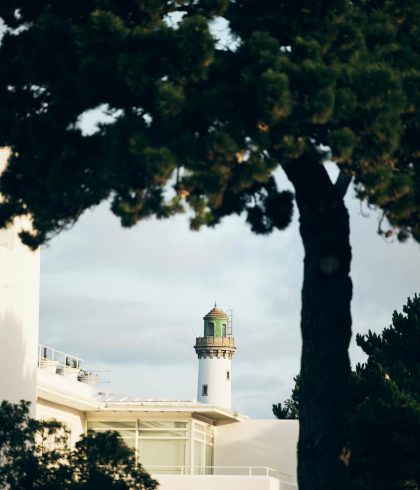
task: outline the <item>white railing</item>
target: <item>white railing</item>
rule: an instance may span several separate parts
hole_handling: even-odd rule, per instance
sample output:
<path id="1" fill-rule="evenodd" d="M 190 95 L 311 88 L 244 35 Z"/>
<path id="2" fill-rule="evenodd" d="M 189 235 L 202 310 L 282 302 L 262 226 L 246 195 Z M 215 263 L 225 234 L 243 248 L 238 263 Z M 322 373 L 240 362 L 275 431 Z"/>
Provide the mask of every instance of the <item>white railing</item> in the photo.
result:
<path id="1" fill-rule="evenodd" d="M 83 361 L 82 359 L 76 356 L 67 354 L 67 353 L 58 350 L 45 345 L 39 344 L 38 349 L 38 362 L 40 363 L 43 361 L 55 361 L 59 367 L 65 367 L 76 368 L 80 369 L 80 366 Z"/>
<path id="2" fill-rule="evenodd" d="M 112 384 L 111 374 L 111 370 L 104 370 L 90 369 L 83 359 L 77 356 L 71 355 L 67 353 L 39 343 L 38 350 L 38 367 L 45 367 L 51 364 L 57 374 L 63 374 L 63 370 L 74 369 L 78 380 L 88 383 L 97 384 Z"/>
<path id="3" fill-rule="evenodd" d="M 147 471 L 154 475 L 164 474 L 187 475 L 198 475 L 247 476 L 260 476 L 273 477 L 290 485 L 293 484 L 290 480 L 295 478 L 294 476 L 269 467 L 251 466 L 154 466 L 146 465 L 145 467 Z"/>

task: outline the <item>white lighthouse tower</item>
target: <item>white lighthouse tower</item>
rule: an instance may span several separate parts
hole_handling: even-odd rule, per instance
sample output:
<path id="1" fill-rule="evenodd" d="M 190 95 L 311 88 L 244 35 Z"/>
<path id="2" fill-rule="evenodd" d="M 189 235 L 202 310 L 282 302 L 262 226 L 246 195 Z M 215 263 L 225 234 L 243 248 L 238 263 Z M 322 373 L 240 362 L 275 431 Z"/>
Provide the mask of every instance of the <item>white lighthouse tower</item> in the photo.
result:
<path id="1" fill-rule="evenodd" d="M 204 316 L 204 336 L 196 338 L 195 348 L 199 361 L 197 398 L 199 402 L 215 405 L 226 408 L 231 408 L 231 384 L 232 380 L 231 361 L 236 349 L 234 339 L 230 330 L 228 322 L 228 316 L 220 309 L 215 304 L 212 310 Z"/>

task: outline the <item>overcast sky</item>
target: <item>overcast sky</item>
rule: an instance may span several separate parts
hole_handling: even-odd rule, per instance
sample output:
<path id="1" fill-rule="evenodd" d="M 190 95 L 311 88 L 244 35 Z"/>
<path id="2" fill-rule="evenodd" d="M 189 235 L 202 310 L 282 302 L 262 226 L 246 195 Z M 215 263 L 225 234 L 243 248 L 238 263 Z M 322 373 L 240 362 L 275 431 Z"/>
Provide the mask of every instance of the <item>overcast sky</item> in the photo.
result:
<path id="1" fill-rule="evenodd" d="M 202 334 L 202 319 L 215 302 L 225 310 L 233 309 L 233 324 L 237 347 L 232 366 L 233 408 L 252 417 L 271 417 L 271 404 L 288 398 L 293 384 L 293 376 L 299 371 L 300 343 L 299 321 L 303 250 L 298 232 L 297 211 L 292 225 L 285 231 L 265 237 L 253 235 L 241 217 L 231 217 L 216 229 L 204 229 L 198 233 L 189 231 L 186 215 L 167 221 L 148 220 L 131 229 L 122 229 L 105 204 L 87 213 L 73 229 L 60 235 L 41 251 L 41 342 L 87 359 L 92 367 L 112 369 L 113 392 L 119 395 L 195 400 L 198 362 L 193 348 L 195 337 Z M 386 241 L 376 234 L 377 214 L 369 210 L 369 217 L 362 216 L 359 203 L 350 190 L 346 199 L 351 212 L 354 295 L 352 310 L 355 332 L 379 331 L 390 323 L 392 311 L 401 308 L 407 297 L 420 290 L 420 253 L 413 241 L 404 244 Z M 353 340 L 351 350 L 352 364 L 365 358 Z"/>

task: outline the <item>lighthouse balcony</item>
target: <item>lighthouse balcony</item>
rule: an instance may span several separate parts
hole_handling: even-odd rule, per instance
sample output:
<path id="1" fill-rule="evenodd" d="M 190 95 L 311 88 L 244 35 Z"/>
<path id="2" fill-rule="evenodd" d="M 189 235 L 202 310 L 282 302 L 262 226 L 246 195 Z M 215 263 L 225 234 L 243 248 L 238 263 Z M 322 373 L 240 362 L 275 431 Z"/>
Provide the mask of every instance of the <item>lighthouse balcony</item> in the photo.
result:
<path id="1" fill-rule="evenodd" d="M 235 349 L 235 342 L 233 337 L 206 336 L 207 337 L 200 337 L 196 338 L 196 343 L 195 348 L 200 347 L 206 348 L 211 347 L 222 347 L 226 348 Z"/>

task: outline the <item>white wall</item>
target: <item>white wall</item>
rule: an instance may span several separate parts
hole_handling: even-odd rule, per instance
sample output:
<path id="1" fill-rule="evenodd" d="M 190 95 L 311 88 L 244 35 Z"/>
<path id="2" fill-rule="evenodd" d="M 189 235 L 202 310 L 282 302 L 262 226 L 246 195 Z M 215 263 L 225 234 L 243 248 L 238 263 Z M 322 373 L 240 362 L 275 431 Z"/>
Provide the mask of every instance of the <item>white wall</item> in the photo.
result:
<path id="1" fill-rule="evenodd" d="M 53 391 L 55 390 L 59 393 L 64 392 L 72 396 L 80 397 L 93 401 L 98 391 L 97 387 L 76 380 L 70 379 L 63 375 L 50 373 L 43 369 L 38 368 L 37 373 L 37 379 L 38 389 L 48 389 Z M 57 401 L 53 399 L 49 398 L 50 401 Z"/>
<path id="2" fill-rule="evenodd" d="M 153 477 L 160 482 L 159 490 L 249 490 L 290 490 L 285 487 L 281 487 L 277 479 L 268 477 L 229 476 L 189 476 L 167 475 L 157 475 Z"/>
<path id="3" fill-rule="evenodd" d="M 231 409 L 231 389 L 232 379 L 231 360 L 223 358 L 201 358 L 199 361 L 198 380 L 197 393 L 197 400 L 200 402 Z M 202 385 L 208 385 L 208 396 L 202 396 Z M 230 378 L 228 381 L 225 374 L 228 370 L 230 373 Z"/>
<path id="4" fill-rule="evenodd" d="M 215 426 L 214 466 L 261 466 L 273 468 L 283 473 L 280 477 L 286 482 L 296 483 L 296 477 L 297 457 L 296 452 L 299 426 L 297 420 L 247 420 L 237 423 L 219 426 Z"/>
<path id="5" fill-rule="evenodd" d="M 17 234 L 22 227 L 28 227 L 30 222 L 23 220 L 16 220 L 14 224 L 5 230 L 0 230 L 0 401 L 5 399 L 13 402 L 17 402 L 22 399 L 32 401 L 32 416 L 35 412 L 37 357 L 39 318 L 39 273 L 40 263 L 39 252 L 33 252 L 21 243 Z M 7 155 L 4 150 L 0 150 L 0 174 L 3 169 Z"/>
<path id="6" fill-rule="evenodd" d="M 44 400 L 38 400 L 36 407 L 36 418 L 39 420 L 54 420 L 59 421 L 66 425 L 70 432 L 70 444 L 73 446 L 84 432 L 85 424 L 85 420 L 83 412 L 75 409 Z"/>

